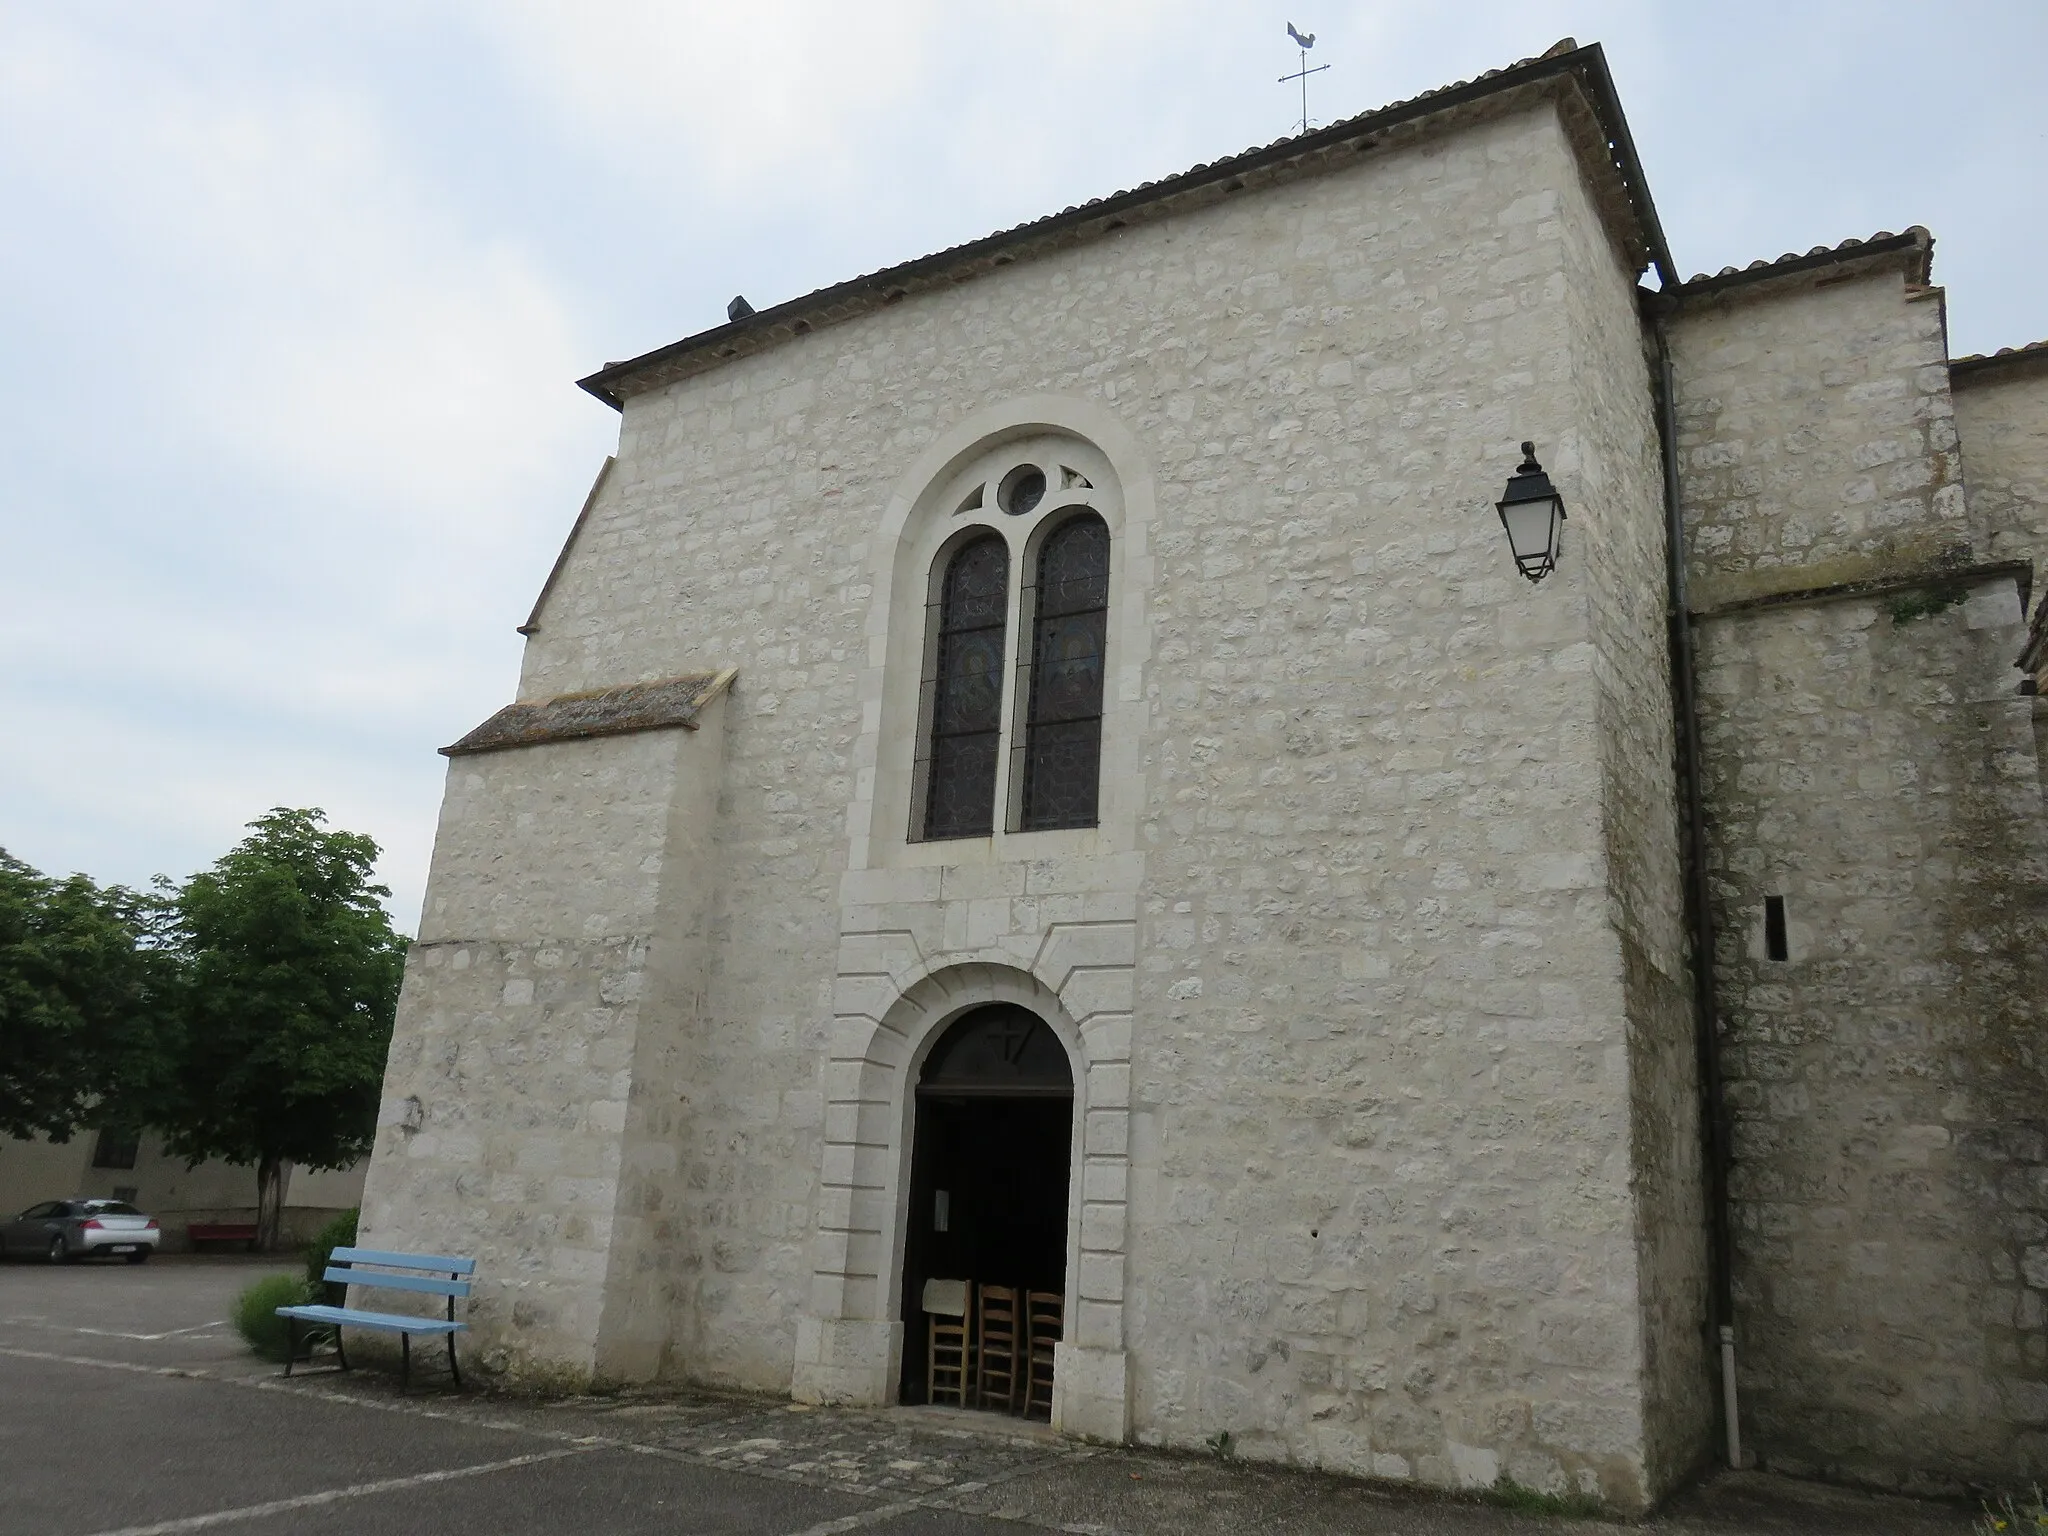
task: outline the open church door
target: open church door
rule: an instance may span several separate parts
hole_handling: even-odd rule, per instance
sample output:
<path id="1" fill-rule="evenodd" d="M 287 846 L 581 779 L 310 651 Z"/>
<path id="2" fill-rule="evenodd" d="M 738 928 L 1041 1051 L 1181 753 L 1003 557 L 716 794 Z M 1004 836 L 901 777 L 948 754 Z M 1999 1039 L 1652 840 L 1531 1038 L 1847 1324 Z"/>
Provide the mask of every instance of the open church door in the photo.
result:
<path id="1" fill-rule="evenodd" d="M 906 1403 L 930 1402 L 931 1320 L 925 1309 L 927 1281 L 962 1282 L 969 1307 L 985 1286 L 1015 1292 L 1019 1310 L 1011 1401 L 965 1392 L 963 1405 L 1023 1412 L 1031 1398 L 1030 1342 L 1025 1297 L 1065 1296 L 1074 1087 L 1067 1052 L 1050 1027 L 1026 1009 L 1005 1003 L 972 1010 L 950 1026 L 928 1057 L 917 1085 L 902 1302 L 905 1327 L 901 1397 Z M 957 1394 L 943 1391 L 936 1395 L 950 1404 Z M 965 1375 L 974 1377 L 972 1346 Z"/>

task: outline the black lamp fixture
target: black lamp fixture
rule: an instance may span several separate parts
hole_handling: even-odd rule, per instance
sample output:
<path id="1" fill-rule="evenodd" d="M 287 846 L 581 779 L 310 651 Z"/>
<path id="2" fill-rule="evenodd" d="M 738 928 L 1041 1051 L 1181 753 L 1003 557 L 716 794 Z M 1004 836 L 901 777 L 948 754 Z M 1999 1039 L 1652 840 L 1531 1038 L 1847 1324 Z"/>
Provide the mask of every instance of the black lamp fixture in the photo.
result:
<path id="1" fill-rule="evenodd" d="M 1530 582 L 1539 582 L 1555 568 L 1565 513 L 1562 500 L 1536 458 L 1533 441 L 1521 443 L 1523 461 L 1508 481 L 1503 497 L 1496 505 L 1518 569 Z"/>

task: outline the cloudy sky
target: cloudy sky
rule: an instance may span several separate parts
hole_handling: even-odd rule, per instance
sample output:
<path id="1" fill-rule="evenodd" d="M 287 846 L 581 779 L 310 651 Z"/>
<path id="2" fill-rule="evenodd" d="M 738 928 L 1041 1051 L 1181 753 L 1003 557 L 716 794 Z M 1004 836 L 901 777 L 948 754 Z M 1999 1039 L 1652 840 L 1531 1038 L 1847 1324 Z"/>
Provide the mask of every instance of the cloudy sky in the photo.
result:
<path id="1" fill-rule="evenodd" d="M 572 387 L 582 373 L 719 322 L 733 292 L 765 304 L 1285 134 L 1293 114 L 1287 20 L 1317 35 L 1313 117 L 1342 117 L 1542 51 L 1564 34 L 1605 43 L 1678 263 L 1687 274 L 1920 222 L 1934 230 L 1956 354 L 2048 337 L 2047 105 L 2048 5 L 1839 0 L 1675 4 L 1204 0 L 758 0 L 754 3 L 465 0 L 0 3 L 0 845 L 42 868 L 134 884 L 203 867 L 268 806 L 313 804 L 381 841 L 396 919 L 410 930 L 419 911 L 447 743 L 513 695 L 522 619 L 616 430 L 616 416 Z"/>

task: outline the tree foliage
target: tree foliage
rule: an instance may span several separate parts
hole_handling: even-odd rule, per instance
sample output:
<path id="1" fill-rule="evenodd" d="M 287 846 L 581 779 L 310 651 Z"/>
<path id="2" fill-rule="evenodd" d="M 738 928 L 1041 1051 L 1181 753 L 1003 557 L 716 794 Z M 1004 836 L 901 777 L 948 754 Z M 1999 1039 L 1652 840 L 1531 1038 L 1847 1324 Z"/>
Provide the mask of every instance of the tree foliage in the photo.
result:
<path id="1" fill-rule="evenodd" d="M 163 904 L 119 887 L 100 888 L 82 874 L 53 880 L 0 850 L 0 1134 L 22 1138 L 44 1133 L 62 1142 L 83 1124 L 135 1124 L 146 1118 L 165 1079 L 165 1036 L 177 988 L 177 963 L 163 943 Z"/>
<path id="2" fill-rule="evenodd" d="M 267 1245 L 275 1239 L 284 1165 L 342 1168 L 369 1151 L 407 943 L 391 927 L 370 874 L 379 850 L 370 837 L 328 828 L 321 810 L 279 808 L 250 824 L 248 837 L 180 888 L 160 880 L 154 896 L 96 886 L 83 875 L 54 880 L 0 851 L 0 1135 L 68 1137 L 81 1126 L 154 1127 L 171 1153 L 194 1163 L 213 1157 L 257 1167 L 259 1238 Z"/>
<path id="3" fill-rule="evenodd" d="M 274 1238 L 282 1162 L 315 1168 L 344 1167 L 369 1151 L 406 948 L 379 902 L 389 890 L 370 881 L 378 846 L 368 836 L 326 828 L 322 811 L 277 808 L 251 824 L 249 836 L 176 893 L 176 929 L 185 972 L 173 1079 L 154 1117 L 170 1151 L 194 1162 L 211 1157 L 258 1165 L 260 1240 Z"/>

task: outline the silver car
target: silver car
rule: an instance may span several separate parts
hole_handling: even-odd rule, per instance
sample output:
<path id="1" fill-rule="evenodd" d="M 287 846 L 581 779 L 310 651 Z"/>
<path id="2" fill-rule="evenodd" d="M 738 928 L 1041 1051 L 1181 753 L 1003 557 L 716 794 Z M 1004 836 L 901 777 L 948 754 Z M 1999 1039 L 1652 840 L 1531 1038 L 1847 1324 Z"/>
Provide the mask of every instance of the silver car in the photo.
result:
<path id="1" fill-rule="evenodd" d="M 81 1198 L 41 1203 L 0 1224 L 0 1255 L 37 1255 L 55 1264 L 100 1255 L 120 1255 L 133 1265 L 146 1262 L 162 1237 L 157 1221 L 124 1202 L 108 1199 Z"/>

